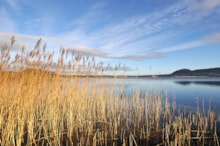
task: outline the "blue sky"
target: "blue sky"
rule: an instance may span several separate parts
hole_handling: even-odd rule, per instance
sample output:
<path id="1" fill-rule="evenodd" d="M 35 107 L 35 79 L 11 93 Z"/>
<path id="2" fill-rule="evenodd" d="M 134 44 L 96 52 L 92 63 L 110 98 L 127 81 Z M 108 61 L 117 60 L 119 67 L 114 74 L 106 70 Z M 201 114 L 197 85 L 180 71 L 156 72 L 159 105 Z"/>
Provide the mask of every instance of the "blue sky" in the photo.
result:
<path id="1" fill-rule="evenodd" d="M 10 41 L 10 38 L 13 34 L 17 40 L 14 47 L 21 48 L 24 43 L 28 47 L 35 45 L 36 41 L 40 38 L 47 43 L 49 49 L 54 49 L 59 50 L 60 46 L 73 49 L 93 55 L 97 55 L 99 59 L 103 60 L 105 64 L 109 64 L 121 63 L 133 69 L 129 74 L 163 74 L 170 73 L 178 69 L 185 68 L 194 69 L 216 67 L 220 67 L 220 0 L 137 0 L 107 0 L 109 1 L 83 0 L 79 1 L 73 0 L 66 1 L 54 0 L 0 0 L 0 45 Z"/>

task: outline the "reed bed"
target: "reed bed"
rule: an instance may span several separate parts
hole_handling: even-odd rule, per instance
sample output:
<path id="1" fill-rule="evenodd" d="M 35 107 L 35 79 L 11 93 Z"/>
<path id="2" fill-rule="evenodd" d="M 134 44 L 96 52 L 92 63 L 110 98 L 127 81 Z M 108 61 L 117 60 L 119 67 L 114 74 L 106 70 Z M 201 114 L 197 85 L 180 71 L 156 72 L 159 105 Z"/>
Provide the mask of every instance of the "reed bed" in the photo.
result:
<path id="1" fill-rule="evenodd" d="M 175 146 L 186 145 L 219 145 L 218 131 L 217 127 L 218 123 L 215 119 L 215 114 L 210 108 L 206 112 L 204 109 L 200 110 L 198 105 L 196 112 L 186 112 L 179 110 L 174 101 L 169 103 L 168 95 L 161 92 L 146 91 L 144 95 L 138 90 L 133 93 L 128 95 L 121 92 L 114 92 L 114 79 L 112 79 L 112 84 L 106 83 L 98 84 L 102 77 L 89 77 L 89 72 L 93 71 L 98 72 L 102 72 L 105 68 L 102 62 L 95 63 L 94 59 L 79 63 L 80 54 L 73 55 L 75 62 L 65 64 L 65 55 L 66 51 L 61 50 L 60 57 L 56 64 L 56 72 L 50 72 L 51 67 L 54 63 L 51 58 L 49 60 L 50 53 L 47 54 L 47 58 L 39 57 L 45 55 L 45 47 L 40 48 L 41 39 L 37 43 L 33 51 L 29 52 L 29 55 L 25 56 L 25 51 L 23 48 L 20 53 L 11 63 L 9 57 L 14 38 L 10 47 L 3 47 L 1 51 L 0 88 L 0 145 L 77 145 L 82 146 L 86 145 L 91 146 L 124 145 L 171 145 Z M 68 76 L 61 73 L 72 69 L 74 76 Z M 12 71 L 6 71 L 10 68 L 9 64 L 16 68 Z M 82 72 L 86 74 L 82 77 Z"/>

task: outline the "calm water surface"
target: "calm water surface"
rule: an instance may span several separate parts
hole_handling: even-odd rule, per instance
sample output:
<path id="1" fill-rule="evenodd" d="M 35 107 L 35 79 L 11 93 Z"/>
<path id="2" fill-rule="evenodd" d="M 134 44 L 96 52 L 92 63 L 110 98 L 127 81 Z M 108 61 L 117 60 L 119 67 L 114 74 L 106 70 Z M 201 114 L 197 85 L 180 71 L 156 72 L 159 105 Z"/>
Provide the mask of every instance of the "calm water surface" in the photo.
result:
<path id="1" fill-rule="evenodd" d="M 131 78 L 121 79 L 119 78 L 115 80 L 116 90 L 120 91 L 122 84 L 123 86 L 123 93 L 128 95 L 133 93 L 133 91 L 140 90 L 141 94 L 145 95 L 146 91 L 154 93 L 157 92 L 168 95 L 170 100 L 174 98 L 176 99 L 177 106 L 185 106 L 196 107 L 197 105 L 196 99 L 200 100 L 199 101 L 199 104 L 201 107 L 204 99 L 205 108 L 208 109 L 210 100 L 212 109 L 213 110 L 218 113 L 220 113 L 220 78 Z M 103 82 L 110 82 L 114 79 L 103 79 Z"/>

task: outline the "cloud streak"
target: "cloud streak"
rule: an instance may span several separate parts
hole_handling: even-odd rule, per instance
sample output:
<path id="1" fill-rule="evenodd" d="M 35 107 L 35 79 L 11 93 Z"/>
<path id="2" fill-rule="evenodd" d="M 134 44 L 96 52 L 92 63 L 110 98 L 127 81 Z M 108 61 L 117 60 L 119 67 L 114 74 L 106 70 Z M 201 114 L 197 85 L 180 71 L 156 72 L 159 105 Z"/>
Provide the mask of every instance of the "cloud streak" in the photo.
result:
<path id="1" fill-rule="evenodd" d="M 190 49 L 198 47 L 205 45 L 206 44 L 199 40 L 195 41 L 193 41 L 180 44 L 164 48 L 157 50 L 158 52 L 165 53 L 170 52 L 183 50 Z"/>
<path id="2" fill-rule="evenodd" d="M 189 12 L 193 14 L 193 15 L 197 17 L 197 19 L 202 19 L 202 18 L 207 16 L 211 14 L 209 13 L 212 13 L 218 11 L 220 7 L 220 1 L 218 0 L 193 0 L 188 6 Z"/>
<path id="3" fill-rule="evenodd" d="M 163 57 L 162 53 L 154 52 L 147 53 L 143 55 L 130 55 L 112 56 L 112 55 L 108 53 L 98 49 L 90 48 L 83 46 L 67 46 L 64 48 L 69 49 L 70 52 L 74 52 L 74 51 L 83 55 L 97 56 L 102 58 L 119 59 L 128 59 L 137 60 L 148 59 L 159 58 Z M 0 47 L 1 47 L 6 43 L 9 47 L 10 45 L 10 38 L 13 36 L 15 36 L 15 40 L 16 40 L 13 46 L 12 50 L 17 51 L 21 49 L 24 46 L 28 49 L 34 48 L 35 44 L 30 42 L 34 42 L 36 43 L 39 38 L 41 38 L 43 42 L 49 42 L 49 46 L 51 42 L 52 43 L 62 42 L 63 41 L 54 38 L 50 38 L 37 36 L 32 36 L 19 34 L 9 33 L 0 33 L 0 37 L 5 39 L 0 39 Z"/>
<path id="4" fill-rule="evenodd" d="M 194 48 L 203 45 L 203 43 L 191 40 L 185 40 L 185 43 L 175 43 L 176 36 L 177 34 L 171 34 L 178 25 L 181 25 L 178 27 L 184 27 L 179 22 L 180 19 L 185 22 L 185 25 L 189 25 L 194 21 L 194 17 L 191 17 L 191 12 L 198 17 L 198 21 L 202 19 L 212 13 L 217 8 L 219 3 L 215 0 L 211 0 L 211 4 L 205 5 L 209 1 L 205 0 L 197 6 L 198 1 L 193 1 L 192 5 L 186 0 L 174 4 L 162 10 L 149 13 L 145 15 L 134 16 L 124 20 L 117 22 L 113 22 L 108 25 L 104 26 L 93 31 L 88 33 L 86 30 L 90 28 L 90 20 L 96 20 L 95 14 L 99 14 L 96 8 L 92 11 L 93 15 L 87 15 L 78 19 L 77 18 L 77 22 L 83 22 L 83 26 L 66 33 L 62 36 L 63 40 L 67 40 L 67 44 L 76 44 L 88 46 L 92 48 L 97 48 L 104 51 L 110 55 L 108 56 L 124 56 L 120 58 L 138 59 L 139 58 L 144 59 L 159 58 L 163 55 L 153 55 L 148 52 L 158 52 L 158 50 L 162 53 L 181 50 Z M 159 50 L 157 46 L 158 42 L 161 44 L 168 40 L 173 40 L 173 44 L 165 46 L 160 46 Z M 158 39 L 152 44 L 149 40 L 153 37 Z M 165 40 L 160 39 L 160 36 L 167 36 Z M 198 15 L 202 9 L 205 14 Z M 130 47 L 135 44 L 135 47 Z M 75 38 L 74 36 L 79 36 Z M 90 14 L 91 12 L 87 12 Z M 148 55 L 141 55 L 146 54 Z"/>
<path id="5" fill-rule="evenodd" d="M 175 3 L 159 11 L 154 11 L 141 15 L 132 16 L 128 18 L 118 20 L 112 19 L 112 21 L 107 20 L 112 16 L 108 15 L 104 17 L 102 13 L 107 5 L 103 4 L 104 3 L 94 5 L 83 15 L 76 19 L 71 19 L 73 20 L 64 26 L 72 29 L 65 32 L 57 32 L 56 35 L 40 36 L 36 36 L 8 33 L 0 33 L 1 38 L 0 43 L 8 42 L 13 34 L 18 41 L 15 43 L 15 47 L 20 48 L 25 44 L 28 47 L 33 47 L 37 40 L 40 38 L 49 45 L 49 48 L 59 48 L 60 46 L 74 50 L 75 50 L 83 54 L 89 54 L 105 58 L 120 59 L 142 60 L 145 59 L 155 59 L 162 58 L 169 52 L 195 48 L 206 44 L 201 41 L 203 38 L 199 38 L 192 40 L 185 39 L 181 41 L 175 41 L 176 39 L 184 37 L 176 28 L 185 28 L 182 24 L 186 25 L 190 29 L 190 25 L 196 21 L 201 21 L 206 17 L 213 13 L 217 12 L 220 5 L 220 0 L 204 0 L 200 1 L 196 0 L 191 1 L 187 0 L 183 0 Z M 3 30 L 12 30 L 16 29 L 16 25 L 4 9 L 0 9 L 3 20 L 0 20 L 3 25 Z M 42 22 L 42 18 L 36 16 L 36 18 L 26 21 L 25 26 L 34 26 L 28 28 L 28 32 L 35 28 L 39 28 L 39 24 Z M 20 6 L 15 0 L 6 0 L 12 9 L 18 10 Z M 219 34 L 207 37 L 212 42 L 218 42 Z M 48 19 L 44 19 L 44 24 L 51 24 Z M 42 32 L 46 32 L 48 27 L 43 28 Z M 91 28 L 98 24 L 95 30 Z M 197 30 L 189 30 L 192 32 Z M 184 35 L 188 36 L 184 31 Z M 167 44 L 168 41 L 172 43 Z"/>
<path id="6" fill-rule="evenodd" d="M 182 24 L 193 23 L 202 21 L 209 16 L 213 14 L 218 15 L 220 15 L 220 1 L 218 0 L 185 0 L 185 3 L 182 8 L 184 10 L 181 12 L 181 16 L 182 17 L 178 18 L 178 22 L 180 22 Z"/>

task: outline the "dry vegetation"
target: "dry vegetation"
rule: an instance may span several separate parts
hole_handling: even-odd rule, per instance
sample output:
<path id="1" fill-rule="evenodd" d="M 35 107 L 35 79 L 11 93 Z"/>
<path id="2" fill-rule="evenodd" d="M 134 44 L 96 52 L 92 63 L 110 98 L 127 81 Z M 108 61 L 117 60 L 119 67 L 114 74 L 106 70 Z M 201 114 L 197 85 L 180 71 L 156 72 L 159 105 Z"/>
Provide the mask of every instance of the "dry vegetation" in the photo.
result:
<path id="1" fill-rule="evenodd" d="M 84 145 L 124 145 L 215 145 L 219 145 L 216 129 L 215 113 L 210 110 L 200 112 L 199 107 L 195 113 L 179 111 L 174 101 L 170 103 L 167 96 L 160 93 L 154 93 L 146 91 L 146 95 L 141 95 L 139 90 L 128 96 L 122 93 L 113 92 L 114 84 L 98 84 L 99 78 L 80 77 L 76 75 L 83 72 L 87 75 L 92 71 L 101 73 L 104 69 L 112 67 L 104 67 L 102 62 L 96 63 L 94 58 L 85 57 L 78 54 L 73 54 L 70 62 L 66 63 L 64 57 L 68 55 L 68 50 L 61 49 L 59 60 L 55 63 L 53 61 L 53 53 L 46 52 L 46 45 L 41 50 L 40 46 L 41 40 L 39 40 L 34 50 L 27 52 L 24 47 L 16 56 L 14 60 L 10 61 L 10 47 L 5 46 L 1 48 L 0 91 L 0 145 Z M 75 76 L 68 77 L 57 74 L 71 69 Z M 56 73 L 51 73 L 50 71 L 56 63 Z M 14 42 L 14 38 L 12 38 L 11 47 Z M 10 67 L 14 71 L 7 71 Z"/>

